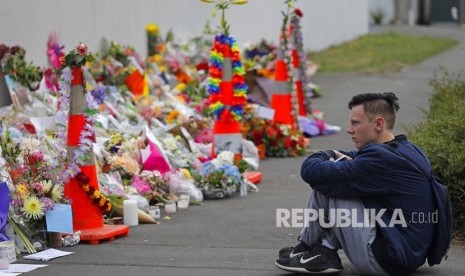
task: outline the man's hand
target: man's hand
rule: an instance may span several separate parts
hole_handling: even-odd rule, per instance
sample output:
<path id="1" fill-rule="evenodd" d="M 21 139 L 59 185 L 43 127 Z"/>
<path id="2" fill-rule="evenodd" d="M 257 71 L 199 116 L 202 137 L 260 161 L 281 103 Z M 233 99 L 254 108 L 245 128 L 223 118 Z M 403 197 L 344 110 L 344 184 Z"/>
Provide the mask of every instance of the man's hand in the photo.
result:
<path id="1" fill-rule="evenodd" d="M 336 160 L 342 157 L 344 157 L 348 160 L 352 160 L 352 158 L 348 156 L 343 154 L 340 152 L 336 150 L 333 150 L 333 152 L 334 152 L 336 156 Z"/>

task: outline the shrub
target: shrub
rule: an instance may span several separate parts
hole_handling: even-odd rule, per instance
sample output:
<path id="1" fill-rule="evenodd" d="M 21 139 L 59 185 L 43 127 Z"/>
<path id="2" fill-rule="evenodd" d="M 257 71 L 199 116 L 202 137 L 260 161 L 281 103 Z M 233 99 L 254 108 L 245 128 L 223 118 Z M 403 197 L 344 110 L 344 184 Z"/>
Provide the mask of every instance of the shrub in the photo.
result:
<path id="1" fill-rule="evenodd" d="M 385 16 L 385 11 L 379 8 L 371 12 L 371 16 L 375 25 L 381 25 Z"/>
<path id="2" fill-rule="evenodd" d="M 463 116 L 465 113 L 465 81 L 455 78 L 444 71 L 443 76 L 440 80 L 436 76 L 430 83 L 434 90 L 433 94 L 430 100 L 430 108 L 426 115 L 426 120 L 408 133 L 410 140 L 418 145 L 426 152 L 435 171 L 439 173 L 442 177 L 443 182 L 447 187 L 449 191 L 452 203 L 454 224 L 454 235 L 456 239 L 465 239 L 465 127 Z"/>

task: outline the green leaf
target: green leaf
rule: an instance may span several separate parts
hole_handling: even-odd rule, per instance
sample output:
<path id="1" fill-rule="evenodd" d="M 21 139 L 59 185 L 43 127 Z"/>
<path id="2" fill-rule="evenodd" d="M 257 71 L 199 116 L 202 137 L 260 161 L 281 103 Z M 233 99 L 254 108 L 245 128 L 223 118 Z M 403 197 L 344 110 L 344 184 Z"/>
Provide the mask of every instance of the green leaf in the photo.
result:
<path id="1" fill-rule="evenodd" d="M 86 107 L 85 106 L 84 111 L 85 115 L 90 116 L 88 117 L 94 116 L 98 114 L 98 110 L 97 109 L 93 109 Z"/>

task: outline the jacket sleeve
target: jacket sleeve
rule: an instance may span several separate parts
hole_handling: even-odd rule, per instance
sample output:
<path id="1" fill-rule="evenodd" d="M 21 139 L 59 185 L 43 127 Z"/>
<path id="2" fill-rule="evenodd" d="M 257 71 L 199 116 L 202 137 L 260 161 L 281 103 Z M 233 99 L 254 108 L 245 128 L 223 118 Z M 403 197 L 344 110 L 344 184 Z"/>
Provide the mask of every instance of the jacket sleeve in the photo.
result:
<path id="1" fill-rule="evenodd" d="M 386 162 L 383 158 L 383 153 L 374 146 L 367 146 L 357 152 L 353 159 L 339 162 L 328 161 L 328 155 L 324 152 L 319 152 L 312 155 L 303 162 L 301 169 L 301 176 L 304 181 L 310 184 L 312 188 L 328 196 L 337 197 L 358 197 L 387 194 L 389 191 L 385 181 L 382 179 L 386 172 Z"/>
<path id="2" fill-rule="evenodd" d="M 358 152 L 358 150 L 353 150 L 349 151 L 339 150 L 340 153 L 341 151 L 341 153 L 350 157 L 353 159 L 354 159 Z"/>

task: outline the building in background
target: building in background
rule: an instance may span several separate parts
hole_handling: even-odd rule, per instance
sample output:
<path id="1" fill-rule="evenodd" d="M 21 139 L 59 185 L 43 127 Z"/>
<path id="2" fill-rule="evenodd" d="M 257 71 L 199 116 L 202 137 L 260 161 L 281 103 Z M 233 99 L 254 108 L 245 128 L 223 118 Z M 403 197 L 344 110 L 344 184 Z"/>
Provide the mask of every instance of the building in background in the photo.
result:
<path id="1" fill-rule="evenodd" d="M 26 49 L 28 58 L 40 65 L 46 65 L 46 41 L 49 34 L 54 31 L 58 32 L 67 52 L 80 41 L 88 45 L 90 51 L 98 51 L 100 40 L 104 37 L 109 41 L 114 40 L 124 45 L 131 45 L 141 54 L 146 54 L 145 25 L 152 22 L 158 25 L 163 36 L 171 29 L 177 38 L 200 36 L 208 19 L 213 27 L 218 25 L 219 15 L 212 19 L 212 5 L 208 5 L 198 0 L 140 0 L 136 1 L 118 0 L 83 0 L 79 1 L 63 0 L 59 1 L 45 0 L 40 1 L 20 0 L 0 0 L 0 42 L 9 45 L 21 45 Z M 306 50 L 319 50 L 354 39 L 368 32 L 368 0 L 301 0 L 296 4 L 304 13 L 302 28 Z M 281 10 L 285 9 L 284 0 L 250 0 L 246 5 L 233 7 L 228 13 L 228 20 L 231 26 L 231 33 L 235 35 L 240 46 L 258 42 L 263 38 L 277 43 L 282 20 Z"/>
<path id="2" fill-rule="evenodd" d="M 382 20 L 378 24 L 406 24 L 413 25 L 417 24 L 426 25 L 441 23 L 455 23 L 461 25 L 465 25 L 465 0 L 369 0 L 369 6 L 370 24 L 376 24 L 376 18 L 382 16 Z"/>

